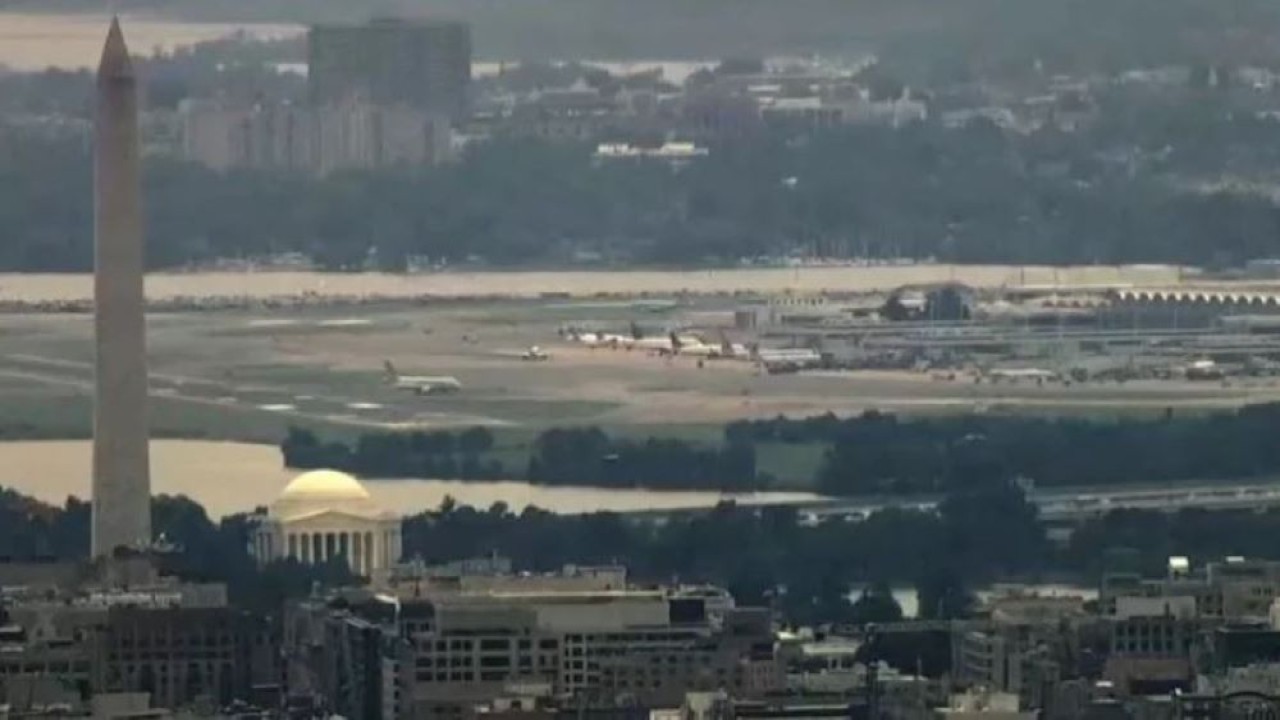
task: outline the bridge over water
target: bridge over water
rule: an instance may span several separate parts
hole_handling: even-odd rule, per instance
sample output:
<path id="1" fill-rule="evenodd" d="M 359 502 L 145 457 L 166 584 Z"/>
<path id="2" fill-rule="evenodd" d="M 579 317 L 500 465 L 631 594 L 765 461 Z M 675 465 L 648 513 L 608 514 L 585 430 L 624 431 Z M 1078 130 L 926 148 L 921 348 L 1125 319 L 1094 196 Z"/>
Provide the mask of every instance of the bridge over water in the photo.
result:
<path id="1" fill-rule="evenodd" d="M 1038 505 L 1042 518 L 1050 522 L 1078 520 L 1101 515 L 1115 510 L 1126 509 L 1172 512 L 1193 508 L 1211 510 L 1252 509 L 1258 510 L 1280 507 L 1280 478 L 1252 481 L 1208 481 L 1161 487 L 1122 486 L 1105 488 L 1087 487 L 1034 490 L 1029 493 L 1030 500 Z M 860 498 L 836 498 L 796 503 L 752 504 L 755 508 L 776 507 L 794 507 L 804 522 L 812 524 L 831 518 L 859 521 L 880 510 L 892 508 L 933 511 L 941 500 L 940 496 L 879 496 Z M 705 509 L 637 510 L 628 514 L 634 517 L 658 520 L 676 516 L 705 512 Z"/>

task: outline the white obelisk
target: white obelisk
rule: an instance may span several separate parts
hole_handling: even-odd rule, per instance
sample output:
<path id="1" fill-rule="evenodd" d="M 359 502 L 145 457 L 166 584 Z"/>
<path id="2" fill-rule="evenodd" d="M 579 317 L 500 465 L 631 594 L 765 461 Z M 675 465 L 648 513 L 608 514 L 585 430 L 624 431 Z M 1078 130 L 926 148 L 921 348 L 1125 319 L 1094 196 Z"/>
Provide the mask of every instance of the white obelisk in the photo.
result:
<path id="1" fill-rule="evenodd" d="M 92 472 L 92 556 L 109 556 L 120 546 L 137 548 L 151 543 L 150 494 L 147 416 L 148 391 L 143 284 L 144 263 L 136 79 L 118 20 L 112 19 L 97 74 L 94 140 L 95 246 L 94 300 L 96 364 Z"/>

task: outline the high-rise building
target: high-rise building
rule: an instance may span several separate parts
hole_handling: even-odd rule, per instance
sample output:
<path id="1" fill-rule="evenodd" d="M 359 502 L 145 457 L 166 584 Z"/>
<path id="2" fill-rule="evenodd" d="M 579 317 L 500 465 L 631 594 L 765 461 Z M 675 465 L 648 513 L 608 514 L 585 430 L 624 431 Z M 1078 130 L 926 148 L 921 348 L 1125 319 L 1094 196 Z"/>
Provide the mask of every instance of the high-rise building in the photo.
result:
<path id="1" fill-rule="evenodd" d="M 92 552 L 95 557 L 109 556 L 119 547 L 135 548 L 151 544 L 150 497 L 147 416 L 148 385 L 146 359 L 143 277 L 144 265 L 136 79 L 119 23 L 114 18 L 107 36 L 97 76 L 94 142 L 95 252 L 94 297 L 95 335 L 95 373 L 94 436 L 92 467 Z"/>
<path id="2" fill-rule="evenodd" d="M 220 172 L 236 168 L 258 168 L 304 172 L 322 176 L 339 170 L 421 166 L 441 163 L 450 157 L 451 135 L 447 119 L 407 105 L 375 105 L 357 100 L 312 107 L 263 103 L 253 106 L 227 106 L 214 101 L 185 100 L 180 106 L 183 157 Z"/>
<path id="3" fill-rule="evenodd" d="M 310 109 L 286 103 L 260 103 L 253 105 L 228 105 L 217 101 L 189 99 L 180 102 L 182 155 L 217 171 L 225 171 L 235 168 L 252 168 L 308 171 L 314 166 L 314 114 Z"/>
<path id="4" fill-rule="evenodd" d="M 312 26 L 308 39 L 308 81 L 311 103 L 319 105 L 360 99 L 378 105 L 408 105 L 458 121 L 465 119 L 468 112 L 468 95 L 471 76 L 471 42 L 469 25 L 460 22 L 395 19 L 378 19 L 365 25 L 351 26 Z"/>

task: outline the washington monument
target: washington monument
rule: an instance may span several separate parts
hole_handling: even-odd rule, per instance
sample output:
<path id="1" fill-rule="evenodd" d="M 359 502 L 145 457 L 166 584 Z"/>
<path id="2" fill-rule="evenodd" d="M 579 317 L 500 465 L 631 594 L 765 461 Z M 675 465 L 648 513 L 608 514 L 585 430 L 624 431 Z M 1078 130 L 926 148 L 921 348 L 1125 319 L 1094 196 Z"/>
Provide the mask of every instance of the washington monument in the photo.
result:
<path id="1" fill-rule="evenodd" d="M 136 79 L 118 20 L 112 19 L 97 74 L 94 140 L 94 236 L 95 257 L 94 298 L 96 363 L 92 473 L 92 552 L 95 557 L 110 555 L 120 546 L 135 548 L 151 544 L 147 403 L 148 398 L 143 284 L 144 258 L 141 203 Z"/>

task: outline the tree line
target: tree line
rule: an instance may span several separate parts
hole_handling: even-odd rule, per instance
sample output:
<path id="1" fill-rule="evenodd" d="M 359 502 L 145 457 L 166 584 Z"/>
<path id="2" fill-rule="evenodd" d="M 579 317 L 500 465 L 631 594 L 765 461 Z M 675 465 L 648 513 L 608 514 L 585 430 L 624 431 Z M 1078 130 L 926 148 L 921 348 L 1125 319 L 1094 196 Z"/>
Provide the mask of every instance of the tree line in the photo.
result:
<path id="1" fill-rule="evenodd" d="M 816 491 L 832 496 L 940 494 L 950 491 L 954 468 L 976 442 L 992 448 L 1004 458 L 1011 473 L 1043 487 L 1104 486 L 1189 480 L 1241 479 L 1280 473 L 1280 444 L 1274 443 L 1274 428 L 1280 425 L 1280 403 L 1250 405 L 1236 410 L 1152 419 L 1055 419 L 994 415 L 905 418 L 874 411 L 843 419 L 831 414 L 799 419 L 743 420 L 725 425 L 722 442 L 713 445 L 660 437 L 640 439 L 612 436 L 598 427 L 552 428 L 539 433 L 530 444 L 523 468 L 509 466 L 496 456 L 493 434 L 485 427 L 459 431 L 362 433 L 352 445 L 337 441 L 323 442 L 311 431 L 293 428 L 281 445 L 286 466 L 297 468 L 331 468 L 374 477 L 443 477 L 470 480 L 517 479 L 543 485 L 705 490 L 740 492 L 767 489 L 775 481 L 757 468 L 758 444 L 773 443 L 817 445 L 824 454 L 813 481 Z"/>
<path id="2" fill-rule="evenodd" d="M 637 582 L 709 582 L 727 587 L 742 604 L 773 605 L 787 621 L 802 623 L 885 621 L 897 615 L 888 587 L 915 586 L 923 617 L 960 617 L 973 607 L 973 587 L 992 581 L 1053 579 L 1086 582 L 1099 577 L 1113 558 L 1126 559 L 1130 568 L 1158 575 L 1169 555 L 1188 555 L 1196 564 L 1230 555 L 1280 559 L 1280 510 L 1215 511 L 1185 510 L 1171 514 L 1149 511 L 1116 511 L 1082 522 L 1064 547 L 1047 542 L 1044 523 L 992 446 L 974 443 L 948 475 L 950 490 L 934 512 L 888 508 L 858 522 L 834 518 L 808 523 L 791 507 L 750 508 L 726 503 L 706 511 L 673 515 L 660 523 L 645 523 L 611 512 L 564 516 L 530 507 L 517 512 L 499 502 L 486 510 L 461 506 L 448 499 L 438 508 L 407 516 L 403 525 L 405 555 L 436 563 L 497 552 L 511 558 L 518 569 L 553 572 L 566 564 L 624 563 Z M 354 581 L 340 565 L 309 568 L 288 560 L 259 569 L 247 551 L 254 521 L 244 513 L 214 521 L 190 498 L 159 496 L 152 501 L 154 530 L 175 548 L 165 559 L 167 571 L 192 579 L 228 582 L 234 602 L 274 613 L 285 599 L 309 594 L 313 583 L 340 585 Z M 72 497 L 61 507 L 48 506 L 8 490 L 0 493 L 0 557 L 82 559 L 89 553 L 89 505 Z M 868 587 L 861 602 L 850 601 L 856 587 Z"/>
<path id="3" fill-rule="evenodd" d="M 772 604 L 794 622 L 846 622 L 890 611 L 877 591 L 856 610 L 850 599 L 854 585 L 916 584 L 929 600 L 927 614 L 961 613 L 968 605 L 968 583 L 1035 572 L 1048 556 L 1035 510 L 1012 485 L 976 466 L 958 472 L 979 473 L 936 514 L 904 510 L 885 511 L 861 523 L 834 521 L 815 526 L 803 523 L 794 509 L 772 508 L 758 510 L 725 504 L 705 512 L 676 516 L 663 523 L 641 523 L 615 513 L 560 515 L 529 507 L 517 513 L 499 502 L 486 510 L 464 507 L 447 500 L 440 508 L 405 517 L 402 537 L 406 556 L 439 562 L 497 552 L 510 557 L 518 568 L 534 571 L 557 570 L 567 563 L 623 563 L 639 582 L 702 581 L 726 585 L 743 603 Z M 187 498 L 159 496 L 152 502 L 155 532 L 175 548 L 165 559 L 166 569 L 187 578 L 228 582 L 236 602 L 261 608 L 310 591 L 310 582 L 337 584 L 351 581 L 340 567 L 305 568 L 289 561 L 258 569 L 247 551 L 254 520 L 244 513 L 213 522 L 199 505 Z M 74 560 L 88 555 L 90 515 L 88 504 L 72 498 L 62 507 L 47 506 L 12 492 L 0 493 L 0 555 L 22 558 L 40 556 Z M 1001 524 L 984 520 L 992 507 L 1002 515 Z"/>
<path id="4" fill-rule="evenodd" d="M 692 489 L 747 491 L 759 488 L 753 445 L 731 442 L 719 447 L 705 447 L 673 438 L 648 438 L 642 441 L 613 437 L 597 427 L 549 429 L 537 435 L 532 443 L 527 464 L 522 473 L 493 457 L 494 437 L 486 427 L 474 427 L 461 431 L 369 432 L 360 434 L 352 446 L 340 441 L 323 442 L 311 431 L 292 427 L 281 444 L 285 466 L 300 469 L 330 468 L 372 477 L 438 477 L 467 480 L 522 479 L 533 484 L 625 488 Z"/>
<path id="5" fill-rule="evenodd" d="M 754 449 L 750 444 L 726 443 L 719 447 L 703 447 L 679 439 L 651 437 L 641 441 L 611 437 L 598 427 L 560 429 L 554 428 L 539 434 L 533 444 L 526 480 L 538 484 L 667 489 L 710 489 L 728 491 L 749 491 L 758 488 Z"/>
<path id="6" fill-rule="evenodd" d="M 993 415 L 973 415 L 904 419 L 874 410 L 844 420 L 831 415 L 795 420 L 785 418 L 731 423 L 724 432 L 729 442 L 815 443 L 827 448 L 815 481 L 819 491 L 833 495 L 946 493 L 949 469 L 974 441 L 981 441 L 1005 458 L 1010 471 L 1041 486 L 1102 486 L 1200 479 L 1237 479 L 1280 473 L 1280 445 L 1274 442 L 1274 430 L 1280 423 L 1280 403 L 1250 405 L 1236 410 L 1145 420 L 1054 419 Z"/>
<path id="7" fill-rule="evenodd" d="M 239 606 L 271 614 L 278 613 L 286 599 L 306 596 L 316 584 L 335 587 L 355 580 L 340 562 L 319 566 L 305 566 L 291 560 L 279 561 L 262 568 L 248 553 L 255 524 L 247 514 L 234 514 L 214 523 L 201 505 L 184 496 L 159 495 L 152 498 L 152 525 L 156 538 L 163 538 L 171 550 L 160 557 L 161 571 L 191 580 L 227 583 L 230 600 Z M 90 555 L 91 503 L 69 496 L 62 506 L 49 505 L 5 488 L 0 488 L 0 561 L 83 561 Z"/>
<path id="8" fill-rule="evenodd" d="M 590 258 L 613 266 L 723 263 L 793 253 L 838 257 L 914 257 L 960 262 L 1041 263 L 1171 262 L 1206 265 L 1235 263 L 1275 254 L 1280 245 L 1280 214 L 1267 196 L 1197 190 L 1202 180 L 1264 171 L 1280 143 L 1280 125 L 1196 96 L 1151 107 L 1118 100 L 1093 130 L 1070 135 L 1051 130 L 1019 135 L 980 120 L 957 129 L 932 120 L 902 128 L 850 127 L 796 133 L 779 129 L 711 143 L 711 155 L 677 172 L 661 163 L 594 163 L 591 144 L 505 138 L 471 145 L 456 162 L 441 167 L 341 173 L 320 179 L 263 169 L 219 173 L 157 154 L 144 162 L 149 267 L 193 267 L 225 258 L 260 258 L 286 252 L 303 253 L 325 270 L 402 270 L 422 264 L 564 265 Z M 0 254 L 2 271 L 83 271 L 92 267 L 90 147 L 85 138 L 7 129 L 0 133 L 0 224 L 7 232 Z"/>
<path id="9" fill-rule="evenodd" d="M 285 467 L 301 469 L 335 469 L 365 476 L 382 477 L 440 477 L 473 480 L 507 479 L 509 474 L 501 461 L 488 456 L 494 445 L 493 434 L 485 427 L 474 427 L 459 431 L 369 432 L 360 434 L 352 446 L 339 441 L 323 442 L 310 430 L 291 427 L 281 445 Z"/>

